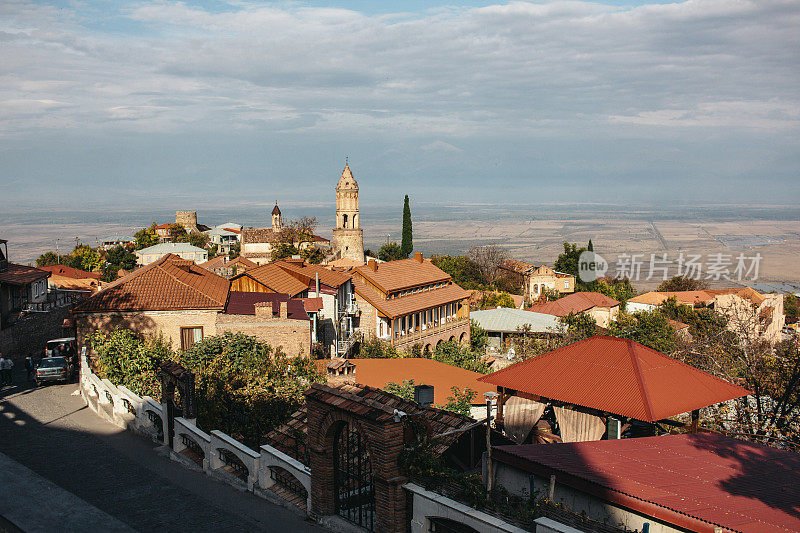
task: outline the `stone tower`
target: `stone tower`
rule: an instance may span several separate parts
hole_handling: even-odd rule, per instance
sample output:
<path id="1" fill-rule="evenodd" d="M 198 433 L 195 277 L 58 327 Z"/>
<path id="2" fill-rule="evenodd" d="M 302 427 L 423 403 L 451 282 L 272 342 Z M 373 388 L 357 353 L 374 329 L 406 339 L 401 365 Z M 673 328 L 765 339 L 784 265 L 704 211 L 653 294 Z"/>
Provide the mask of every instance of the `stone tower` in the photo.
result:
<path id="1" fill-rule="evenodd" d="M 281 212 L 276 201 L 275 206 L 272 211 L 272 227 L 274 232 L 279 232 L 282 228 L 282 223 Z"/>
<path id="2" fill-rule="evenodd" d="M 359 187 L 347 163 L 336 187 L 336 220 L 331 243 L 331 249 L 335 259 L 344 258 L 364 262 L 363 231 L 359 225 Z"/>
<path id="3" fill-rule="evenodd" d="M 200 231 L 198 227 L 197 218 L 197 211 L 176 211 L 175 223 L 181 226 L 189 233 L 199 233 Z"/>

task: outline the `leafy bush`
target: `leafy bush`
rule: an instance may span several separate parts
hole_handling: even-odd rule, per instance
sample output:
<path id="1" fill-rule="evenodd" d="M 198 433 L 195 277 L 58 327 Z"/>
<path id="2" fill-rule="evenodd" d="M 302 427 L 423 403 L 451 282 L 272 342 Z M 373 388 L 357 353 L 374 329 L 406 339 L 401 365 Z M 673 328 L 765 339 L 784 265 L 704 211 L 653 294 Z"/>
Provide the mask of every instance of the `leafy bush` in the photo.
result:
<path id="1" fill-rule="evenodd" d="M 435 349 L 431 359 L 450 365 L 485 374 L 489 372 L 488 366 L 480 359 L 480 355 L 473 352 L 456 341 L 448 341 L 440 343 Z"/>
<path id="2" fill-rule="evenodd" d="M 157 374 L 158 365 L 175 357 L 170 347 L 161 337 L 153 339 L 142 339 L 129 330 L 117 328 L 111 332 L 96 331 L 90 339 L 95 356 L 93 360 L 96 374 L 100 377 L 107 379 L 116 385 L 122 385 L 139 395 L 148 395 L 159 401 L 160 397 L 160 386 Z"/>

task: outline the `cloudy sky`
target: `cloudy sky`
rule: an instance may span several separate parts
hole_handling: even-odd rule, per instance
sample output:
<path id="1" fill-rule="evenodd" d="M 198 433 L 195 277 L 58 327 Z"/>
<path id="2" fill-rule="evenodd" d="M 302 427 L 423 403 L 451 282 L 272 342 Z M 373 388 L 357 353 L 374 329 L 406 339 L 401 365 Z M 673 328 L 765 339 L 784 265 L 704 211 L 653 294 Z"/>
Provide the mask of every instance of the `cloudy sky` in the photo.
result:
<path id="1" fill-rule="evenodd" d="M 67 203 L 74 208 L 98 205 L 170 205 L 188 199 L 199 205 L 259 202 L 328 202 L 347 155 L 367 201 L 397 203 L 404 193 L 431 202 L 736 202 L 796 203 L 800 194 L 800 2 L 794 0 L 691 0 L 676 3 L 555 1 L 496 3 L 474 1 L 462 3 L 349 1 L 301 2 L 120 2 L 81 0 L 59 2 L 3 0 L 0 4 L 0 195 L 6 208 Z"/>

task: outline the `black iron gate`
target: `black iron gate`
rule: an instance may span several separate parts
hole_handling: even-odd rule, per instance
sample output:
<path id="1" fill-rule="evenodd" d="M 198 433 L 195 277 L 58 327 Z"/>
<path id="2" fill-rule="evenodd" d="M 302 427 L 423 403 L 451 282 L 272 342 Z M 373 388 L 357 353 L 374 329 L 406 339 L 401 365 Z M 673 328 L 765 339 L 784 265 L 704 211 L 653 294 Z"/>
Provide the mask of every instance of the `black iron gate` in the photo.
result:
<path id="1" fill-rule="evenodd" d="M 346 422 L 339 428 L 334 441 L 334 487 L 336 512 L 342 517 L 370 531 L 374 531 L 374 524 L 375 504 L 373 478 L 369 454 L 366 445 L 357 429 Z"/>

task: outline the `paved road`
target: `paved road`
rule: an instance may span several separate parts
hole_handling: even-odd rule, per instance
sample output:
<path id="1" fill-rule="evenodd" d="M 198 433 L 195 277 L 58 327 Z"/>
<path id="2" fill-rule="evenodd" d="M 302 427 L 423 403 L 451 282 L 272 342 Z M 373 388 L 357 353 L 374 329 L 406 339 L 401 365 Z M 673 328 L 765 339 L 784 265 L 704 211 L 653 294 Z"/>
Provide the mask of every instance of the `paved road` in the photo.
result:
<path id="1" fill-rule="evenodd" d="M 132 528 L 141 531 L 250 531 L 269 530 L 285 532 L 326 531 L 288 510 L 184 467 L 157 453 L 155 444 L 137 435 L 119 429 L 95 416 L 76 393 L 77 385 L 53 385 L 36 388 L 20 382 L 18 374 L 16 385 L 0 389 L 0 452 L 51 482 Z M 0 486 L 0 498 L 7 502 L 15 497 L 14 486 Z"/>

